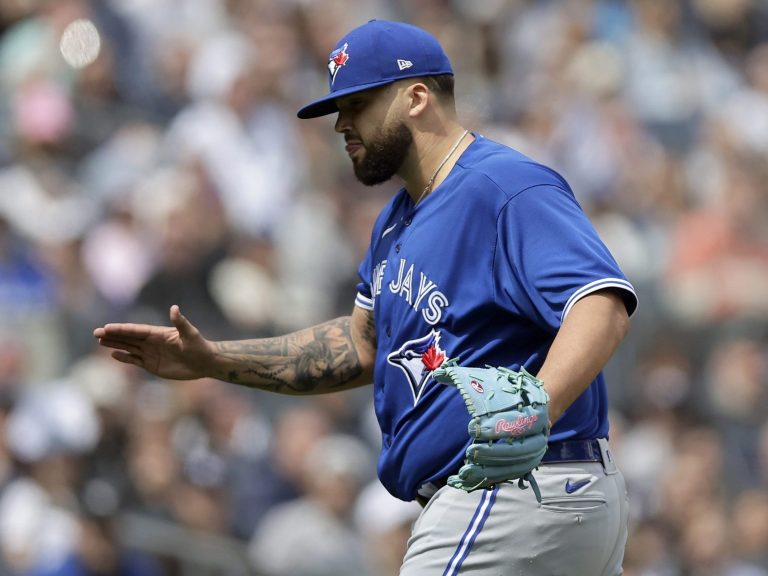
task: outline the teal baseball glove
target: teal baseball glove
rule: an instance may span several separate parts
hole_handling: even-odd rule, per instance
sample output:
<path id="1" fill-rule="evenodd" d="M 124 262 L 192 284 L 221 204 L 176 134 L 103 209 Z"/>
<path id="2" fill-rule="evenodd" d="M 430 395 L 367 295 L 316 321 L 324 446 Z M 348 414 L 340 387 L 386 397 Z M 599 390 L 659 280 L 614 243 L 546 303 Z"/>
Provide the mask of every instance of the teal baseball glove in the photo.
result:
<path id="1" fill-rule="evenodd" d="M 467 491 L 490 487 L 502 482 L 517 480 L 520 487 L 525 488 L 524 480 L 529 482 L 539 503 L 541 496 L 532 472 L 540 463 L 546 450 L 549 432 L 548 417 L 548 404 L 549 398 L 540 381 L 523 369 L 518 372 L 505 368 L 487 368 L 460 367 L 451 359 L 431 373 L 438 382 L 456 387 L 461 394 L 471 416 L 467 431 L 474 442 L 466 449 L 465 463 L 457 474 L 448 478 L 448 485 Z"/>

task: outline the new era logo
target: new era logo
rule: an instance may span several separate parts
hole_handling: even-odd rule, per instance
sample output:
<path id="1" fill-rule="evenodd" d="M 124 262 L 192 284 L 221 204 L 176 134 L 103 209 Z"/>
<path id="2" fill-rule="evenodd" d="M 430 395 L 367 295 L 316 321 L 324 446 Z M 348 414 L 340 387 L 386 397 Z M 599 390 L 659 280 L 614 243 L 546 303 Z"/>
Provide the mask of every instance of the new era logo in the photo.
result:
<path id="1" fill-rule="evenodd" d="M 408 60 L 398 59 L 397 62 L 400 71 L 409 68 L 413 66 L 412 62 Z"/>

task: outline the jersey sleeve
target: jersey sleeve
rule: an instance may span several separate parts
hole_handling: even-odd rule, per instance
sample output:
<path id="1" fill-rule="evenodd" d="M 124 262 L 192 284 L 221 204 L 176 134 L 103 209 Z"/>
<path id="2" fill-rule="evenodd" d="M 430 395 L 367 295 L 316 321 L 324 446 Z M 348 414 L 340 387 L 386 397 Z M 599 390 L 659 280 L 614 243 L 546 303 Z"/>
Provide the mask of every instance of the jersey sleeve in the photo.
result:
<path id="1" fill-rule="evenodd" d="M 570 191 L 554 185 L 538 185 L 524 190 L 507 201 L 499 216 L 497 233 L 498 241 L 494 258 L 495 299 L 502 306 L 527 317 L 543 328 L 557 330 L 575 303 L 591 293 L 608 288 L 617 289 L 622 296 L 629 315 L 633 313 L 637 305 L 636 293 Z"/>
<path id="2" fill-rule="evenodd" d="M 357 292 L 355 300 L 355 305 L 365 310 L 372 311 L 374 306 L 374 300 L 371 282 L 373 273 L 372 266 L 372 249 L 369 247 L 365 257 L 358 268 L 358 275 L 360 280 L 357 285 Z"/>

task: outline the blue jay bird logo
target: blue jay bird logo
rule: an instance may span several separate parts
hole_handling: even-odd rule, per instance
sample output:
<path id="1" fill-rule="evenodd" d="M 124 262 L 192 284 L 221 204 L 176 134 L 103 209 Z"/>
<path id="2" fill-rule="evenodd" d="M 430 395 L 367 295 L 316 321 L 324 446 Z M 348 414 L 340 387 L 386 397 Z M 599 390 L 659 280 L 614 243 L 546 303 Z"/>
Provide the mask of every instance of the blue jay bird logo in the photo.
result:
<path id="1" fill-rule="evenodd" d="M 405 342 L 398 350 L 391 353 L 387 356 L 388 363 L 401 369 L 405 374 L 411 388 L 415 405 L 418 401 L 431 372 L 440 366 L 446 358 L 445 351 L 440 348 L 440 333 L 433 329 L 430 333 L 423 337 Z"/>
<path id="2" fill-rule="evenodd" d="M 342 67 L 347 63 L 349 56 L 346 51 L 349 45 L 346 42 L 342 47 L 333 51 L 329 56 L 328 67 L 331 78 L 331 85 L 333 85 L 337 74 L 341 67 Z"/>

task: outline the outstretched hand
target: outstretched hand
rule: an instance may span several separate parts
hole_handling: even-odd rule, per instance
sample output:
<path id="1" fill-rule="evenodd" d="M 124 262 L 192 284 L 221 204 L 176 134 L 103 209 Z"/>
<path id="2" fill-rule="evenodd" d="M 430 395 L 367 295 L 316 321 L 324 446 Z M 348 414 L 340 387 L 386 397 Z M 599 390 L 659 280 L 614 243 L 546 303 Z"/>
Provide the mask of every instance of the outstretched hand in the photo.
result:
<path id="1" fill-rule="evenodd" d="M 185 318 L 176 304 L 170 308 L 171 327 L 142 324 L 120 323 L 111 323 L 96 329 L 92 332 L 102 346 L 113 349 L 112 357 L 121 362 L 138 366 L 160 377 L 171 379 L 186 380 L 207 376 L 205 368 L 212 354 L 212 344 L 202 336 L 198 329 Z"/>

